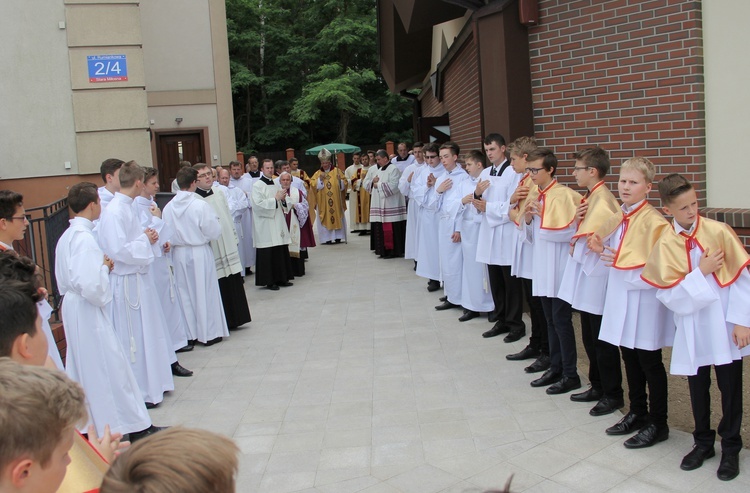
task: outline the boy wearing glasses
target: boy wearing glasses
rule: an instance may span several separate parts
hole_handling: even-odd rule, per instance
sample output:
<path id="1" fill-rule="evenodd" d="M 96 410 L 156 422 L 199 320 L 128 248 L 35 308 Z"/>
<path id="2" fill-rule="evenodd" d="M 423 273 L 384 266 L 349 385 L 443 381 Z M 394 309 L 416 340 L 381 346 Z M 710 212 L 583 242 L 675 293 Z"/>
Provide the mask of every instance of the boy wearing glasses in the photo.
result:
<path id="1" fill-rule="evenodd" d="M 624 443 L 625 448 L 640 448 L 649 447 L 668 438 L 667 413 L 667 378 L 662 358 L 662 347 L 672 345 L 674 337 L 674 325 L 671 314 L 656 298 L 656 290 L 641 279 L 640 275 L 653 248 L 659 238 L 670 226 L 663 216 L 646 201 L 656 172 L 654 165 L 646 158 L 634 157 L 624 162 L 621 167 L 618 188 L 622 209 L 606 220 L 596 233 L 588 237 L 587 244 L 590 250 L 600 255 L 600 260 L 590 255 L 583 266 L 587 275 L 594 275 L 594 269 L 609 267 L 607 286 L 600 335 L 600 339 L 620 347 L 629 389 L 630 411 L 616 424 L 606 430 L 607 435 L 625 435 L 640 430 Z"/>
<path id="2" fill-rule="evenodd" d="M 28 223 L 23 205 L 23 195 L 9 190 L 0 190 L 0 251 L 13 250 L 12 242 L 23 240 Z"/>
<path id="3" fill-rule="evenodd" d="M 541 297 L 542 306 L 547 321 L 550 357 L 550 367 L 541 377 L 531 382 L 532 387 L 547 387 L 546 393 L 552 395 L 565 393 L 582 387 L 576 366 L 577 357 L 571 307 L 569 303 L 557 297 L 568 254 L 570 241 L 576 230 L 576 214 L 581 201 L 580 194 L 558 183 L 554 176 L 558 166 L 557 158 L 549 148 L 539 148 L 528 155 L 526 168 L 538 190 L 538 200 L 528 201 L 525 207 L 522 226 L 528 243 L 532 243 L 534 261 L 532 266 L 533 294 Z"/>
<path id="4" fill-rule="evenodd" d="M 590 363 L 589 370 L 590 388 L 581 393 L 571 395 L 570 400 L 577 402 L 598 402 L 589 412 L 593 417 L 609 414 L 624 406 L 619 348 L 599 339 L 602 316 L 607 285 L 607 277 L 603 273 L 588 275 L 583 271 L 583 263 L 590 251 L 586 245 L 586 239 L 601 227 L 606 220 L 619 210 L 618 202 L 603 181 L 610 168 L 608 153 L 599 147 L 585 149 L 575 154 L 574 175 L 579 186 L 586 188 L 587 192 L 578 208 L 577 216 L 580 222 L 572 241 L 558 296 L 580 312 L 583 344 Z"/>

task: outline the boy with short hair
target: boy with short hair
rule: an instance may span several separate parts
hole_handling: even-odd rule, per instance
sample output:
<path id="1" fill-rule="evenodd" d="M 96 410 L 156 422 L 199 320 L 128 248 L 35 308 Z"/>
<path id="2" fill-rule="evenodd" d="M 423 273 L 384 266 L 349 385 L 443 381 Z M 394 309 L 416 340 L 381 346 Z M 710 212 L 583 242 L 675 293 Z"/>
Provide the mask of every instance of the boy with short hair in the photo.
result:
<path id="1" fill-rule="evenodd" d="M 96 184 L 83 182 L 72 186 L 68 194 L 68 205 L 73 215 L 69 227 L 58 241 L 55 253 L 55 273 L 63 300 L 62 315 L 67 341 L 66 372 L 71 379 L 80 383 L 89 397 L 88 404 L 91 420 L 100 435 L 104 433 L 106 425 L 110 425 L 114 433 L 131 434 L 134 439 L 153 426 L 143 401 L 140 389 L 112 324 L 108 308 L 112 298 L 109 276 L 114 264 L 100 249 L 92 233 L 95 221 L 102 212 Z"/>
<path id="2" fill-rule="evenodd" d="M 122 166 L 125 162 L 116 158 L 109 158 L 102 162 L 100 169 L 101 178 L 105 186 L 99 187 L 98 192 L 100 199 L 102 209 L 106 208 L 113 198 L 115 193 L 120 191 L 120 186 L 119 173 Z"/>
<path id="3" fill-rule="evenodd" d="M 594 270 L 610 266 L 600 334 L 600 339 L 620 347 L 629 389 L 630 411 L 616 424 L 605 431 L 610 435 L 625 435 L 639 429 L 637 434 L 624 442 L 626 448 L 640 448 L 649 447 L 668 438 L 667 413 L 667 378 L 662 359 L 662 347 L 671 345 L 674 337 L 674 326 L 669 312 L 656 298 L 656 290 L 640 279 L 640 275 L 652 248 L 670 224 L 646 201 L 655 175 L 655 166 L 647 158 L 635 157 L 624 162 L 621 167 L 618 190 L 622 205 L 621 210 L 610 217 L 596 233 L 588 237 L 587 247 L 602 257 L 598 260 L 592 254 L 584 263 L 584 273 L 594 275 Z"/>
<path id="4" fill-rule="evenodd" d="M 624 406 L 619 348 L 599 339 L 603 308 L 607 285 L 606 271 L 590 277 L 583 272 L 583 263 L 590 252 L 586 245 L 587 238 L 601 227 L 607 219 L 620 209 L 614 196 L 603 182 L 610 168 L 610 162 L 606 151 L 599 147 L 592 147 L 576 153 L 573 171 L 578 185 L 588 190 L 578 210 L 579 225 L 571 241 L 571 247 L 558 296 L 580 312 L 582 341 L 589 360 L 589 380 L 592 386 L 584 392 L 571 395 L 571 400 L 577 402 L 598 402 L 589 412 L 593 416 L 609 414 Z"/>
<path id="5" fill-rule="evenodd" d="M 166 323 L 149 269 L 159 248 L 157 232 L 150 228 L 143 228 L 133 207 L 134 198 L 139 196 L 143 187 L 144 171 L 135 161 L 129 161 L 120 168 L 119 179 L 121 187 L 105 210 L 99 223 L 98 241 L 101 249 L 114 263 L 110 278 L 113 293 L 111 307 L 113 325 L 133 370 L 147 407 L 154 406 L 162 402 L 164 392 L 174 390 L 171 367 L 172 361 L 176 362 L 176 357 L 166 339 Z"/>
<path id="6" fill-rule="evenodd" d="M 86 414 L 84 393 L 80 386 L 56 370 L 35 366 L 22 365 L 7 358 L 0 358 L 0 432 L 2 436 L 0 443 L 0 492 L 55 493 L 64 479 L 67 467 L 71 460 L 69 453 L 76 437 L 76 426 L 85 420 Z M 36 307 L 29 300 L 27 295 L 19 293 L 21 297 L 27 298 L 29 308 L 36 311 Z"/>
<path id="7" fill-rule="evenodd" d="M 100 489 L 100 493 L 128 493 L 134 491 L 146 493 L 172 492 L 189 493 L 211 493 L 215 492 L 230 493 L 235 492 L 235 479 L 238 469 L 238 447 L 231 439 L 216 433 L 205 430 L 174 427 L 137 443 L 117 458 L 105 476 Z"/>
<path id="8" fill-rule="evenodd" d="M 657 289 L 656 298 L 674 313 L 674 320 L 677 327 L 672 354 L 670 373 L 687 376 L 695 425 L 693 450 L 684 457 L 681 464 L 682 470 L 693 470 L 701 466 L 704 460 L 713 457 L 716 432 L 711 428 L 710 391 L 711 380 L 710 373 L 713 364 L 721 396 L 722 416 L 717 429 L 721 440 L 722 455 L 717 475 L 720 480 L 732 480 L 739 474 L 739 453 L 742 448 L 741 430 L 742 414 L 742 357 L 750 354 L 750 308 L 750 275 L 747 269 L 750 257 L 733 229 L 725 224 L 699 216 L 696 191 L 687 179 L 678 174 L 671 174 L 658 183 L 664 213 L 673 216 L 673 223 L 656 244 L 641 274 L 642 279 Z"/>
<path id="9" fill-rule="evenodd" d="M 9 250 L 13 250 L 12 242 L 23 240 L 28 223 L 23 205 L 23 195 L 9 190 L 0 190 L 0 251 Z"/>
<path id="10" fill-rule="evenodd" d="M 550 368 L 539 378 L 531 382 L 532 387 L 548 387 L 545 392 L 550 395 L 566 393 L 581 387 L 581 382 L 577 372 L 577 356 L 574 330 L 572 324 L 572 312 L 570 304 L 558 297 L 559 289 L 569 250 L 569 244 L 577 225 L 576 213 L 582 197 L 571 189 L 558 183 L 555 177 L 558 165 L 557 158 L 549 148 L 539 148 L 528 155 L 526 168 L 538 190 L 538 198 L 526 204 L 522 226 L 526 235 L 526 241 L 533 244 L 533 255 L 534 261 L 532 266 L 533 294 L 541 297 L 542 305 L 547 322 L 550 354 Z"/>
<path id="11" fill-rule="evenodd" d="M 509 213 L 510 220 L 515 224 L 514 237 L 512 248 L 511 275 L 519 279 L 523 293 L 530 310 L 531 332 L 528 345 L 519 352 L 506 355 L 506 359 L 513 361 L 519 361 L 532 358 L 536 358 L 532 364 L 524 368 L 524 372 L 531 373 L 543 372 L 550 366 L 547 324 L 540 297 L 533 295 L 532 266 L 532 245 L 524 241 L 525 235 L 520 225 L 526 204 L 538 199 L 538 189 L 534 184 L 531 178 L 531 174 L 526 171 L 528 155 L 538 148 L 536 141 L 533 137 L 520 137 L 511 143 L 509 152 L 513 171 L 520 177 L 517 187 L 509 199 L 512 207 Z"/>

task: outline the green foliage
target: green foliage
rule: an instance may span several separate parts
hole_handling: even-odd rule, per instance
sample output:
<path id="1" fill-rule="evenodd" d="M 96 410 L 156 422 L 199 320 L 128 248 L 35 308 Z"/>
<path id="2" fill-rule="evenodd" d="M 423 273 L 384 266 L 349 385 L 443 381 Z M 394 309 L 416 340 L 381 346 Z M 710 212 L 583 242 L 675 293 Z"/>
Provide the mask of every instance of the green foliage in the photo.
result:
<path id="1" fill-rule="evenodd" d="M 376 18 L 375 0 L 226 0 L 230 64 L 237 143 L 239 149 L 270 150 L 292 147 L 300 149 L 314 143 L 342 140 L 369 143 L 381 141 L 388 135 L 397 135 L 406 140 L 412 140 L 412 101 L 389 92 L 378 71 Z"/>

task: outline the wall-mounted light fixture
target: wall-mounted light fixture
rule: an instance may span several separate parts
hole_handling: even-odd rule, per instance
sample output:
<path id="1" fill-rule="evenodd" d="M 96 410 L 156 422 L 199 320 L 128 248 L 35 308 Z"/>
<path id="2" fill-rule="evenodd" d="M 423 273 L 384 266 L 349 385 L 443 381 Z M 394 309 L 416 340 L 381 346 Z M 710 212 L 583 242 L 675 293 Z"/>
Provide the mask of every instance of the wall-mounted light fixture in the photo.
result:
<path id="1" fill-rule="evenodd" d="M 183 118 L 181 117 L 176 117 L 175 120 L 176 123 L 179 124 L 183 121 Z"/>

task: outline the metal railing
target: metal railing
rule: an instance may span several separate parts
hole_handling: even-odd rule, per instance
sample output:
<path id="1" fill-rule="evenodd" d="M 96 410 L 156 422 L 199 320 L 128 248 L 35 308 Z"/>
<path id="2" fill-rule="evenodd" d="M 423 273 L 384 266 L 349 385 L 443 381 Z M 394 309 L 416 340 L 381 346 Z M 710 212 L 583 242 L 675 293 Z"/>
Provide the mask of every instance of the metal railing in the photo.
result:
<path id="1" fill-rule="evenodd" d="M 44 281 L 45 286 L 49 293 L 49 302 L 53 309 L 52 321 L 58 320 L 59 306 L 61 301 L 55 275 L 55 249 L 58 241 L 69 225 L 69 216 L 67 198 L 63 198 L 51 204 L 25 210 L 30 225 L 23 240 L 14 243 L 13 248 L 21 255 L 30 257 L 40 268 Z"/>

